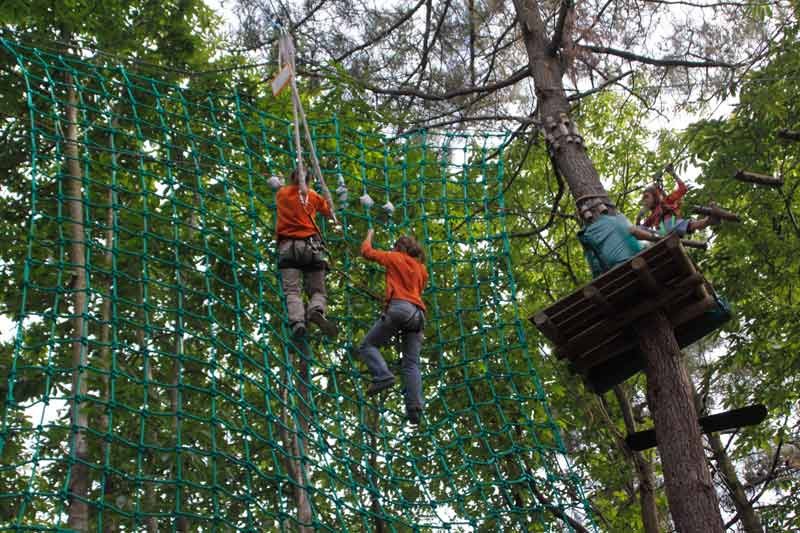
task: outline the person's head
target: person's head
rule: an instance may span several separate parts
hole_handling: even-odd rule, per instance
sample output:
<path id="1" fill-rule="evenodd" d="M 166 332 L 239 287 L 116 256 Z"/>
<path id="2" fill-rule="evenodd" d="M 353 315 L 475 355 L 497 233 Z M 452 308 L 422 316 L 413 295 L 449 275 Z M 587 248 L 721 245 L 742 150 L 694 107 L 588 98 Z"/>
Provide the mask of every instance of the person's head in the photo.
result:
<path id="1" fill-rule="evenodd" d="M 290 176 L 289 181 L 291 185 L 298 185 L 299 183 L 299 169 L 295 168 L 292 172 Z"/>
<path id="2" fill-rule="evenodd" d="M 404 235 L 397 240 L 394 246 L 394 250 L 405 254 L 421 262 L 425 262 L 425 254 L 420 244 L 411 236 Z"/>
<path id="3" fill-rule="evenodd" d="M 661 192 L 659 188 L 656 184 L 649 184 L 644 190 L 641 203 L 642 203 L 643 207 L 651 211 L 657 207 L 661 201 Z"/>

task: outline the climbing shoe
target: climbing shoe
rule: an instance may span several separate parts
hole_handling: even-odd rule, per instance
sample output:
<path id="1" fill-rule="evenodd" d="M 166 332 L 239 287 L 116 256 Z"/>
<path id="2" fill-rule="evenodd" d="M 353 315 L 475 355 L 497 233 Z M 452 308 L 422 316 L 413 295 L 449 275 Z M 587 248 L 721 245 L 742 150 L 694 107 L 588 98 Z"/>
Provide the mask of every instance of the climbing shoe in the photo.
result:
<path id="1" fill-rule="evenodd" d="M 298 339 L 304 337 L 306 334 L 306 326 L 304 322 L 297 322 L 292 324 L 291 328 L 293 337 Z"/>
<path id="2" fill-rule="evenodd" d="M 412 408 L 407 410 L 407 418 L 410 424 L 415 425 L 420 425 L 421 409 L 417 408 Z"/>
<path id="3" fill-rule="evenodd" d="M 315 324 L 322 332 L 325 335 L 332 338 L 338 336 L 338 328 L 336 324 L 326 318 L 323 313 L 316 309 L 310 311 L 308 317 L 309 321 Z"/>
<path id="4" fill-rule="evenodd" d="M 373 396 L 393 386 L 396 378 L 392 377 L 384 380 L 371 383 L 367 390 L 367 396 Z"/>

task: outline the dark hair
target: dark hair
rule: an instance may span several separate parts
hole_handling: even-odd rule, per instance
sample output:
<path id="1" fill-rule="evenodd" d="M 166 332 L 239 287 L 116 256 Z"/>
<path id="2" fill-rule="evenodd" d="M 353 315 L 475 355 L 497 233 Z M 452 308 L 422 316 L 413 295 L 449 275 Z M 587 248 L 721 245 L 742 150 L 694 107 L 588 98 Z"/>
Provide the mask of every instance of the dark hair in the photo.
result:
<path id="1" fill-rule="evenodd" d="M 297 184 L 299 184 L 299 169 L 295 168 L 292 172 L 290 176 L 290 183 Z"/>
<path id="2" fill-rule="evenodd" d="M 419 243 L 411 236 L 404 235 L 397 240 L 394 247 L 395 250 L 406 254 L 414 258 L 420 262 L 425 262 L 425 254 L 423 249 Z"/>

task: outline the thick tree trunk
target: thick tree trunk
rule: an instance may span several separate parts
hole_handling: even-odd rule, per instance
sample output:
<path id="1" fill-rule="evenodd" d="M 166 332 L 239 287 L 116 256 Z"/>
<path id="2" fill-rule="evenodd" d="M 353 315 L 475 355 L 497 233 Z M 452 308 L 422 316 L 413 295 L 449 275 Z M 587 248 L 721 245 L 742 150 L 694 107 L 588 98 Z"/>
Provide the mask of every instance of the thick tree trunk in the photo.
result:
<path id="1" fill-rule="evenodd" d="M 78 104 L 76 92 L 71 75 L 67 73 L 65 82 L 67 86 L 67 98 L 64 154 L 67 173 L 66 180 L 66 192 L 70 222 L 69 236 L 70 240 L 69 259 L 73 270 L 72 274 L 73 318 L 72 364 L 73 370 L 70 408 L 73 427 L 73 463 L 70 468 L 69 493 L 68 527 L 81 532 L 88 531 L 89 508 L 88 503 L 80 499 L 88 497 L 89 479 L 89 470 L 86 463 L 89 459 L 88 446 L 85 430 L 88 425 L 88 415 L 81 407 L 81 399 L 85 398 L 87 393 L 87 378 L 83 370 L 86 365 L 86 346 L 84 345 L 86 322 L 84 315 L 87 303 L 84 216 L 82 190 L 82 171 L 79 159 L 78 136 Z"/>
<path id="2" fill-rule="evenodd" d="M 670 510 L 677 530 L 682 533 L 702 533 L 723 532 L 717 497 L 706 463 L 689 377 L 681 359 L 681 353 L 669 321 L 662 312 L 657 312 L 638 323 L 640 348 L 646 359 L 647 394 L 658 440 Z"/>
<path id="3" fill-rule="evenodd" d="M 658 513 L 655 495 L 655 478 L 651 463 L 641 452 L 631 451 L 631 455 L 639 478 L 639 490 L 642 519 L 645 533 L 659 533 L 659 524 Z M 618 385 L 614 387 L 614 393 L 620 406 L 627 434 L 635 433 L 637 429 L 630 402 L 622 386 Z"/>
<path id="4" fill-rule="evenodd" d="M 691 397 L 688 377 L 681 363 L 681 354 L 671 326 L 663 314 L 658 313 L 640 323 L 640 346 L 647 362 L 648 390 L 648 401 L 655 420 L 657 434 L 664 436 L 659 440 L 668 499 L 674 522 L 681 533 L 722 533 L 722 524 L 716 496 L 705 461 L 699 427 Z M 514 0 L 536 92 L 539 116 L 546 125 L 548 121 L 558 122 L 563 114 L 569 115 L 569 106 L 563 84 L 563 71 L 557 49 L 548 39 L 538 0 Z M 606 198 L 607 194 L 589 157 L 581 143 L 568 142 L 564 138 L 556 145 L 551 143 L 554 159 L 580 209 L 587 198 Z"/>
<path id="5" fill-rule="evenodd" d="M 743 528 L 746 533 L 764 533 L 764 529 L 756 512 L 746 493 L 742 484 L 718 434 L 714 433 L 707 435 L 710 445 L 714 453 L 714 457 L 718 470 L 727 486 Z"/>

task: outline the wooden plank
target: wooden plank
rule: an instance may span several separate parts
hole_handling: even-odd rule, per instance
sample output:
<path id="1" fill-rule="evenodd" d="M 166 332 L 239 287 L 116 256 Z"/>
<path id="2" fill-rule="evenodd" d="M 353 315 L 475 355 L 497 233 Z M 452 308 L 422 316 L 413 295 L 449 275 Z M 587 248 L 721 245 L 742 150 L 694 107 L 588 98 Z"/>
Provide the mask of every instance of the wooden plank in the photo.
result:
<path id="1" fill-rule="evenodd" d="M 675 327 L 698 317 L 715 306 L 715 299 L 710 294 L 708 296 L 693 304 L 679 308 L 668 314 L 668 318 L 673 325 Z"/>
<path id="2" fill-rule="evenodd" d="M 732 410 L 703 417 L 698 420 L 702 432 L 707 434 L 759 424 L 767 417 L 767 408 L 762 404 L 757 404 Z M 658 445 L 654 428 L 627 435 L 625 441 L 630 449 L 636 451 L 643 451 Z"/>
<path id="3" fill-rule="evenodd" d="M 620 355 L 630 351 L 638 346 L 638 340 L 627 336 L 624 331 L 620 331 L 611 336 L 601 344 L 596 346 L 578 358 L 571 360 L 571 364 L 578 373 L 585 375 L 590 371 L 600 365 Z"/>
<path id="4" fill-rule="evenodd" d="M 582 289 L 583 297 L 599 309 L 600 313 L 606 318 L 612 318 L 616 316 L 617 310 L 601 292 L 598 288 L 592 285 L 587 285 Z"/>
<path id="5" fill-rule="evenodd" d="M 636 320 L 659 309 L 666 307 L 674 300 L 684 298 L 687 294 L 692 292 L 697 285 L 693 286 L 689 283 L 701 284 L 703 280 L 702 276 L 688 278 L 686 286 L 665 291 L 659 297 L 650 297 L 643 300 L 638 304 L 625 311 L 618 314 L 614 320 L 604 320 L 599 322 L 577 335 L 567 339 L 567 342 L 559 345 L 560 354 L 572 360 L 579 358 L 584 352 L 601 343 L 603 339 L 628 326 Z"/>
<path id="6" fill-rule="evenodd" d="M 635 257 L 630 264 L 639 281 L 644 287 L 646 293 L 653 296 L 658 296 L 663 292 L 664 288 L 657 282 L 650 269 L 646 261 L 640 257 Z"/>
<path id="7" fill-rule="evenodd" d="M 532 320 L 537 328 L 552 342 L 557 345 L 565 344 L 566 340 L 557 327 L 553 323 L 548 315 L 544 312 L 538 312 L 532 319 Z"/>

